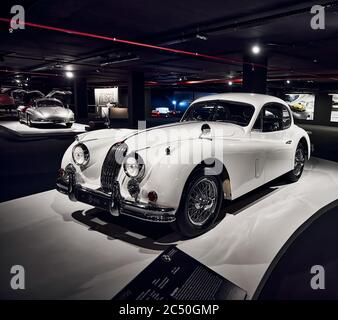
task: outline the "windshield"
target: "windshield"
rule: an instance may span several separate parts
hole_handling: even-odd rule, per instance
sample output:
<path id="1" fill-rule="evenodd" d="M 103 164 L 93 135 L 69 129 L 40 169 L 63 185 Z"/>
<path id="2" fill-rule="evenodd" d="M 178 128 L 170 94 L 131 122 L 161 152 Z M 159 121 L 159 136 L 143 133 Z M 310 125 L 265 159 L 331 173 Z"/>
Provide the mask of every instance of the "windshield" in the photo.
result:
<path id="1" fill-rule="evenodd" d="M 63 107 L 62 103 L 58 101 L 54 100 L 41 100 L 43 101 L 38 101 L 37 103 L 37 107 Z"/>
<path id="2" fill-rule="evenodd" d="M 242 126 L 247 126 L 250 122 L 255 110 L 253 106 L 249 104 L 236 102 L 232 101 L 205 101 L 203 102 L 199 102 L 191 105 L 183 117 L 181 121 L 214 121 L 232 123 Z"/>

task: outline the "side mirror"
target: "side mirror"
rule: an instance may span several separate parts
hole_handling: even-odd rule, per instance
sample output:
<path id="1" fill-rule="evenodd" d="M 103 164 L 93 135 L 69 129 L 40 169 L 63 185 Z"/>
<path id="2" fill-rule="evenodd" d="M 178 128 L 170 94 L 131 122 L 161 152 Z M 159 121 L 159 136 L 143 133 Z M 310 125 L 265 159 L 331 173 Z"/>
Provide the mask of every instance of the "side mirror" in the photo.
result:
<path id="1" fill-rule="evenodd" d="M 201 126 L 201 133 L 199 137 L 201 139 L 207 139 L 212 140 L 211 136 L 210 133 L 211 135 L 211 130 L 210 126 L 206 123 Z"/>
<path id="2" fill-rule="evenodd" d="M 211 130 L 210 126 L 207 124 L 203 124 L 201 127 L 201 132 L 204 134 L 210 134 Z"/>

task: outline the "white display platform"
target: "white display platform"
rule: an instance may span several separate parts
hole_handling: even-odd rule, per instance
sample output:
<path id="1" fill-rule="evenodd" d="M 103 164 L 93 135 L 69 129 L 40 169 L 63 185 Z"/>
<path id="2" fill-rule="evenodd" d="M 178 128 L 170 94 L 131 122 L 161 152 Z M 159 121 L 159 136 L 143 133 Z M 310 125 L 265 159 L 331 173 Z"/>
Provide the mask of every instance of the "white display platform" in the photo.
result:
<path id="1" fill-rule="evenodd" d="M 72 127 L 68 129 L 65 125 L 59 124 L 54 126 L 50 126 L 42 125 L 30 127 L 28 125 L 20 123 L 19 121 L 0 121 L 0 125 L 11 132 L 21 137 L 30 137 L 58 135 L 66 135 L 73 134 L 82 133 L 86 131 L 85 129 L 86 125 L 77 123 L 74 123 Z"/>
<path id="2" fill-rule="evenodd" d="M 275 184 L 271 184 L 235 202 L 228 210 L 232 211 L 212 230 L 197 238 L 189 240 L 177 240 L 178 236 L 173 233 L 164 235 L 162 239 L 153 240 L 148 236 L 149 230 L 136 233 L 117 223 L 108 224 L 96 217 L 91 222 L 100 228 L 105 227 L 117 236 L 111 236 L 90 228 L 73 215 L 88 218 L 94 210 L 85 211 L 90 206 L 69 201 L 67 197 L 54 190 L 6 202 L 0 204 L 0 297 L 16 299 L 110 299 L 152 261 L 171 243 L 177 243 L 179 248 L 247 291 L 248 297 L 252 297 L 266 270 L 280 249 L 298 227 L 324 206 L 338 198 L 338 163 L 313 158 L 307 165 L 301 180 L 297 183 L 286 185 L 277 180 Z M 26 273 L 26 290 L 10 290 L 10 267 L 17 264 L 24 266 Z"/>

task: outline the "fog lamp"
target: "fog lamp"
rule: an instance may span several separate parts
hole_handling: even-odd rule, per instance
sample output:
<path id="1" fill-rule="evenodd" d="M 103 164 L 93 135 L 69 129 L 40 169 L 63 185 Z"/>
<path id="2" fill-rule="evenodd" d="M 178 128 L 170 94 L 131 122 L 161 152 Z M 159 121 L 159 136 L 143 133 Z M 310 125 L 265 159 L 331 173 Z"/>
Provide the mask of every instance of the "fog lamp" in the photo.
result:
<path id="1" fill-rule="evenodd" d="M 140 189 L 138 181 L 136 179 L 132 179 L 128 181 L 127 187 L 128 191 L 133 198 L 137 197 L 140 191 Z"/>
<path id="2" fill-rule="evenodd" d="M 154 191 L 150 191 L 148 194 L 148 198 L 150 202 L 156 202 L 158 200 L 158 196 L 156 192 Z"/>

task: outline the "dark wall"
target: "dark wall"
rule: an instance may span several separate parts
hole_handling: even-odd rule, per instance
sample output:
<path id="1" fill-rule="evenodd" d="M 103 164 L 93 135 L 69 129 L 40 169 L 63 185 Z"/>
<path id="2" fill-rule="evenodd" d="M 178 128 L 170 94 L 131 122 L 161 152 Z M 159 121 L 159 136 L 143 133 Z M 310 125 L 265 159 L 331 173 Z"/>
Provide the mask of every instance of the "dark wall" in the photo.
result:
<path id="1" fill-rule="evenodd" d="M 316 95 L 315 100 L 314 119 L 313 123 L 315 124 L 328 125 L 338 125 L 338 123 L 330 122 L 332 107 L 332 96 L 326 93 L 320 93 Z"/>

